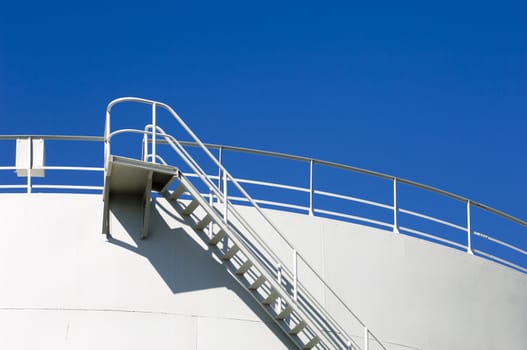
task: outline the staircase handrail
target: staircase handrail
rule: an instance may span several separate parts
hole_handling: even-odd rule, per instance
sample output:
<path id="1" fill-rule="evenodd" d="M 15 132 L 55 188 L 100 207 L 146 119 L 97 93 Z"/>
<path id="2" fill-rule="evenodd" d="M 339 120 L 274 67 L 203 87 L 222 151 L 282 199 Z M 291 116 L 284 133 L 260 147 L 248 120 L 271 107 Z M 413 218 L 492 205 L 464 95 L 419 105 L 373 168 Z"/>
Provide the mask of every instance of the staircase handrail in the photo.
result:
<path id="1" fill-rule="evenodd" d="M 219 198 L 225 195 L 221 191 L 205 172 L 186 151 L 178 140 L 171 135 L 166 133 L 163 129 L 158 126 L 156 128 L 156 135 L 165 139 L 166 141 L 191 168 L 198 177 L 208 186 L 210 191 Z M 235 206 L 228 200 L 229 212 L 235 216 L 235 217 L 259 244 L 267 254 L 279 264 L 282 271 L 286 273 L 290 280 L 293 280 L 293 273 L 282 260 L 261 238 L 260 236 L 237 210 Z M 305 295 L 309 297 L 309 302 L 317 306 L 326 319 L 330 320 L 339 331 L 348 336 L 350 342 L 359 349 L 361 347 L 355 342 L 350 334 L 344 329 L 340 325 L 324 308 L 301 282 L 297 280 L 297 288 Z M 362 321 L 348 306 L 308 261 L 302 254 L 298 252 L 292 247 L 296 254 L 327 289 L 344 307 L 355 319 L 361 327 L 366 327 Z M 153 131 L 146 131 L 153 126 L 148 124 L 145 130 L 133 129 L 120 129 L 110 133 L 108 138 L 109 142 L 114 136 L 125 133 L 134 133 L 146 135 L 153 135 Z M 379 339 L 370 331 L 368 331 L 370 336 L 375 340 L 384 348 Z M 229 174 L 228 176 L 231 182 L 237 181 Z M 248 200 L 255 201 L 247 194 Z"/>
<path id="2" fill-rule="evenodd" d="M 255 239 L 260 243 L 265 252 L 272 256 L 288 274 L 291 279 L 293 279 L 293 274 L 276 254 L 269 248 L 252 227 L 238 212 L 229 200 L 226 194 L 221 194 L 221 190 L 211 181 L 207 175 L 187 152 L 177 139 L 172 136 L 165 133 L 162 129 L 157 126 L 155 114 L 155 108 L 159 107 L 167 110 L 193 139 L 196 143 L 215 164 L 221 171 L 226 178 L 230 179 L 231 183 L 240 191 L 272 229 L 277 233 L 290 249 L 294 251 L 323 284 L 337 299 L 362 327 L 366 326 L 317 272 L 296 250 L 292 244 L 269 218 L 252 198 L 238 182 L 208 149 L 205 145 L 192 131 L 173 109 L 169 105 L 157 101 L 134 97 L 122 97 L 109 102 L 106 112 L 105 131 L 104 135 L 105 145 L 105 167 L 110 154 L 110 139 L 119 132 L 135 132 L 147 134 L 151 134 L 153 139 L 152 142 L 153 148 L 156 141 L 156 136 L 162 136 L 172 147 L 187 163 L 209 188 L 213 192 L 220 198 L 223 197 L 224 202 L 228 206 L 230 210 Z M 130 129 L 122 129 L 115 132 L 111 132 L 110 122 L 112 106 L 124 102 L 134 102 L 152 105 L 152 109 L 153 123 L 149 126 L 157 132 L 152 132 Z M 337 329 L 347 335 L 349 341 L 354 342 L 353 338 L 338 324 L 316 300 L 311 294 L 306 293 L 310 298 L 311 303 L 316 302 L 324 316 L 331 321 Z M 379 344 L 384 349 L 386 348 L 373 333 L 366 328 L 366 336 L 371 335 Z M 307 289 L 295 278 L 295 289 L 299 287 L 307 292 Z M 152 160 L 156 159 L 155 148 L 153 150 Z"/>

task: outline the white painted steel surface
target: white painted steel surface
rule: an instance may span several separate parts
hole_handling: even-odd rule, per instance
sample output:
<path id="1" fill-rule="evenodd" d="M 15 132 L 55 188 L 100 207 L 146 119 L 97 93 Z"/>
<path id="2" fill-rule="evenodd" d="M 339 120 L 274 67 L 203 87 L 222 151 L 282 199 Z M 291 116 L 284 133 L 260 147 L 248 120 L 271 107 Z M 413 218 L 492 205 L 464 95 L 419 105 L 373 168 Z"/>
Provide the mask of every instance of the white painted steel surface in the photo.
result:
<path id="1" fill-rule="evenodd" d="M 138 240 L 141 228 L 140 209 L 125 200 L 115 205 L 120 218 L 113 216 L 111 221 L 113 237 L 109 242 L 100 233 L 102 202 L 99 195 L 60 194 L 5 194 L 0 196 L 3 243 L 0 247 L 0 347 L 7 349 L 46 348 L 63 349 L 114 348 L 141 349 L 147 347 L 189 349 L 284 349 L 292 347 L 257 306 L 210 255 L 208 249 L 160 198 L 153 207 L 150 239 Z M 525 349 L 527 345 L 527 313 L 527 276 L 490 261 L 431 243 L 365 226 L 267 209 L 267 213 L 306 258 L 382 338 L 389 349 L 484 349 Z M 330 312 L 334 312 L 334 302 L 323 286 L 314 280 L 310 287 Z M 259 220 L 253 209 L 238 207 L 247 220 Z M 300 260 L 297 266 L 300 274 L 308 272 Z M 336 317 L 346 319 L 346 315 L 336 313 Z M 357 330 L 357 336 L 363 337 L 363 331 Z"/>
<path id="2" fill-rule="evenodd" d="M 33 177 L 44 177 L 45 173 L 44 169 L 45 161 L 44 139 L 31 137 L 17 139 L 16 148 L 16 172 L 18 177 L 25 177 L 29 174 Z"/>
<path id="3" fill-rule="evenodd" d="M 217 262 L 210 258 L 205 246 L 195 239 L 190 228 L 183 225 L 171 214 L 158 209 L 152 217 L 152 239 L 142 241 L 137 238 L 141 228 L 140 208 L 125 200 L 114 204 L 114 210 L 119 213 L 119 220 L 114 216 L 111 221 L 113 238 L 109 240 L 99 233 L 102 216 L 102 203 L 100 195 L 20 194 L 8 194 L 0 196 L 3 243 L 0 248 L 0 349 L 149 349 L 248 349 L 285 349 L 291 347 L 274 326 Z"/>
<path id="4" fill-rule="evenodd" d="M 348 293 L 345 286 L 343 291 L 334 288 L 338 283 L 327 278 L 326 274 L 320 272 L 316 264 L 299 249 L 297 243 L 291 241 L 289 235 L 283 233 L 283 227 L 278 227 L 259 206 L 260 204 L 291 210 L 305 211 L 308 215 L 324 215 L 386 228 L 394 232 L 409 233 L 454 247 L 462 248 L 471 254 L 462 256 L 480 261 L 481 257 L 470 257 L 472 253 L 527 273 L 526 264 L 499 255 L 487 247 L 474 246 L 473 237 L 482 239 L 527 257 L 525 246 L 508 242 L 500 236 L 482 234 L 478 228 L 474 229 L 472 209 L 477 208 L 525 228 L 526 222 L 472 200 L 425 185 L 366 170 L 323 161 L 262 151 L 211 145 L 205 146 L 169 106 L 159 102 L 135 98 L 122 98 L 114 101 L 108 106 L 105 133 L 105 158 L 110 156 L 110 139 L 129 133 L 143 135 L 142 158 L 149 161 L 165 163 L 164 157 L 161 153 L 159 145 L 168 143 L 194 171 L 194 175 L 209 187 L 210 193 L 203 193 L 211 204 L 215 199 L 229 195 L 229 200 L 252 204 L 259 216 L 251 219 L 251 226 L 255 221 L 260 235 L 260 230 L 270 229 L 280 242 L 276 241 L 276 252 L 278 256 L 286 254 L 277 261 L 291 261 L 291 264 L 278 264 L 278 279 L 282 280 L 284 274 L 293 276 L 294 284 L 292 294 L 296 298 L 296 286 L 297 276 L 302 276 L 302 265 L 305 273 L 302 283 L 309 286 L 308 290 L 322 306 L 322 310 L 326 310 L 355 335 L 351 338 L 355 343 L 362 333 L 361 348 L 375 349 L 380 343 L 374 334 L 378 334 L 375 323 L 359 321 L 359 329 L 355 329 L 356 325 L 349 324 L 349 317 L 356 314 L 350 310 L 351 303 L 341 298 L 342 293 Z M 271 181 L 248 179 L 237 179 L 221 166 L 223 153 L 227 150 L 269 156 L 309 163 L 309 187 L 278 183 Z M 393 182 L 392 203 L 385 203 L 352 195 L 338 193 L 315 188 L 316 171 L 315 165 L 338 168 L 387 180 Z M 399 185 L 405 185 L 447 197 L 465 204 L 466 223 L 452 222 L 428 213 L 428 210 L 412 210 L 400 207 Z M 121 129 L 112 131 L 110 127 L 110 110 L 113 105 L 122 102 L 136 102 L 149 104 L 152 108 L 151 124 L 147 124 L 144 130 L 136 129 Z M 386 210 L 392 213 L 394 221 L 385 221 L 351 212 L 343 212 L 317 207 L 316 196 L 339 199 L 354 203 L 358 203 Z M 241 183 L 304 193 L 308 194 L 306 206 L 282 201 L 284 200 L 252 199 L 240 185 Z M 28 193 L 38 190 L 98 191 L 103 186 L 91 184 L 81 184 L 33 183 L 32 168 L 28 165 L 27 184 L 0 185 L 0 189 L 9 190 L 26 189 Z M 420 219 L 451 229 L 463 232 L 466 238 L 464 242 L 456 237 L 454 240 L 414 227 L 401 226 L 400 214 Z M 181 142 L 163 131 L 158 124 L 157 108 L 165 109 L 175 118 L 186 133 L 194 139 L 193 143 Z M 219 168 L 219 176 L 207 174 L 189 154 L 183 146 L 198 146 Z M 64 171 L 103 171 L 99 164 L 93 167 L 61 165 L 42 167 L 47 170 Z M 228 201 L 223 200 L 223 217 L 226 222 L 230 221 L 233 213 L 233 220 L 241 220 L 236 211 Z M 452 348 L 452 345 L 435 339 L 427 344 L 432 347 L 440 345 Z M 220 162 L 210 153 L 209 149 L 219 148 Z M 50 140 L 75 140 L 75 137 L 52 136 Z M 101 141 L 98 137 L 78 137 L 85 141 Z M 398 342 L 389 337 L 385 338 L 385 333 L 379 332 L 392 346 Z M 232 195 L 229 187 L 241 192 L 242 196 Z M 413 344 L 422 344 L 423 340 L 418 338 L 409 340 Z M 453 336 L 455 343 L 472 345 Z M 13 170 L 13 166 L 1 166 L 0 170 Z M 362 278 L 375 280 L 369 272 Z M 480 344 L 477 348 L 484 348 L 490 343 L 487 339 L 485 344 Z M 519 325 L 526 325 L 525 319 L 520 319 Z M 358 226 L 361 230 L 372 230 L 362 226 Z M 218 187 L 210 181 L 218 180 Z M 14 137 L 2 136 L 0 140 Z M 402 241 L 413 239 L 405 236 Z M 450 304 L 456 305 L 456 297 Z M 438 251 L 446 248 L 436 246 Z M 282 251 L 284 242 L 287 250 Z M 359 261 L 365 261 L 369 259 L 364 257 Z M 376 270 L 376 276 L 383 273 Z M 376 229 L 370 232 L 383 232 Z M 391 234 L 391 238 L 400 236 Z M 426 246 L 430 243 L 420 242 Z M 490 267 L 494 265 L 487 261 Z M 456 278 L 455 272 L 451 278 Z M 524 344 L 521 338 L 519 344 Z M 470 276 L 463 276 L 471 280 Z M 520 301 L 521 308 L 524 302 Z"/>

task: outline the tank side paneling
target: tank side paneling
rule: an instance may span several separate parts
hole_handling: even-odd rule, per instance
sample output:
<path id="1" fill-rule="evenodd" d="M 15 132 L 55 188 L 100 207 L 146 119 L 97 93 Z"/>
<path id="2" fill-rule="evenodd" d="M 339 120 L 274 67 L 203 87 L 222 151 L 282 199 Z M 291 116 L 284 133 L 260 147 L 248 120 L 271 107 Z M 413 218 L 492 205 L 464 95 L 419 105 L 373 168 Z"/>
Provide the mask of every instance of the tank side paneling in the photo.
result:
<path id="1" fill-rule="evenodd" d="M 2 348 L 21 349 L 44 343 L 46 347 L 74 349 L 86 347 L 140 349 L 155 338 L 156 348 L 171 347 L 195 349 L 217 348 L 241 349 L 257 344 L 264 348 L 290 348 L 291 345 L 251 298 L 232 278 L 211 254 L 207 247 L 164 200 L 156 201 L 152 211 L 150 238 L 139 240 L 141 222 L 140 205 L 124 198 L 113 203 L 111 223 L 112 238 L 108 240 L 101 233 L 102 201 L 100 196 L 86 195 L 0 195 L 2 231 L 0 255 L 0 344 Z M 269 210 L 270 216 L 304 256 L 372 330 L 393 349 L 527 349 L 527 279 L 525 275 L 481 258 L 410 237 L 363 226 L 320 218 Z M 300 275 L 312 292 L 361 342 L 362 331 L 349 325 L 329 292 L 305 267 L 299 264 Z M 293 262 L 291 253 L 280 240 L 257 219 L 253 209 L 239 208 L 248 219 L 261 229 L 261 233 L 286 264 Z"/>
<path id="2" fill-rule="evenodd" d="M 304 215 L 268 210 L 269 216 L 298 248 L 300 253 L 311 258 L 310 262 L 323 275 L 327 282 L 376 335 L 388 342 L 392 349 L 399 348 L 397 344 L 419 349 L 486 349 L 513 349 L 522 350 L 527 348 L 527 276 L 521 273 L 479 257 L 460 251 L 407 236 L 360 225 Z M 348 330 L 362 343 L 362 330 L 345 315 L 334 296 L 326 290 L 322 299 L 328 310 L 346 325 Z M 253 210 L 244 207 L 243 212 L 249 217 L 255 215 Z M 307 280 L 315 290 L 321 289 L 321 284 Z"/>
<path id="3" fill-rule="evenodd" d="M 291 348 L 290 342 L 245 291 L 234 280 L 211 254 L 206 246 L 172 209 L 155 205 L 152 211 L 150 237 L 144 241 L 139 239 L 141 223 L 140 205 L 125 198 L 113 200 L 111 224 L 112 237 L 108 240 L 101 232 L 103 203 L 100 196 L 86 195 L 25 194 L 0 196 L 2 231 L 0 252 L 0 348 L 21 349 L 44 347 L 57 349 L 114 348 L 141 349 L 150 348 L 209 349 L 212 341 L 217 349 L 246 349 L 248 344 L 254 344 L 253 348 Z"/>

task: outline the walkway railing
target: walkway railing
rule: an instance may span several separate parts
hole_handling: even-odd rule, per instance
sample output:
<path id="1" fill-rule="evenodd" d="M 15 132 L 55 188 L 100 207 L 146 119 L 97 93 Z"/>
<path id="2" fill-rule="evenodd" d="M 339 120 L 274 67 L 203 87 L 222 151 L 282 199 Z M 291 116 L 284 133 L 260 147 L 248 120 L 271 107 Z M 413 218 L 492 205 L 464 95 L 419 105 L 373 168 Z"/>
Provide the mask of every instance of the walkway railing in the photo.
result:
<path id="1" fill-rule="evenodd" d="M 204 169 L 208 179 L 217 182 L 217 186 L 234 203 L 246 204 L 252 201 L 258 206 L 285 210 L 355 222 L 391 231 L 395 234 L 403 233 L 481 256 L 527 274 L 527 222 L 473 200 L 423 184 L 364 169 L 326 161 L 280 153 L 236 147 L 180 141 L 184 152 L 189 152 L 198 147 L 217 152 L 218 163 Z M 0 192 L 76 192 L 101 193 L 103 186 L 104 162 L 102 148 L 105 138 L 90 136 L 7 135 L 0 138 Z M 18 139 L 37 139 L 45 139 L 46 145 L 65 142 L 98 144 L 82 147 L 83 152 L 74 154 L 57 148 L 58 161 L 50 158 L 51 165 L 45 165 L 46 178 L 32 177 L 32 167 L 27 167 L 27 177 L 16 177 L 14 141 Z M 298 163 L 305 167 L 305 175 L 291 176 L 281 181 L 271 180 L 263 170 L 249 176 L 244 176 L 253 167 L 246 167 L 247 162 L 236 162 L 239 156 L 285 161 L 279 170 L 285 174 Z M 382 185 L 362 189 L 358 192 L 367 192 L 365 196 L 353 193 L 353 180 L 340 179 L 329 186 L 323 183 L 329 169 L 343 172 L 351 177 L 355 174 L 380 181 Z M 158 149 L 169 143 L 165 137 L 151 132 L 144 139 L 145 131 L 140 129 L 145 153 L 145 143 L 151 159 L 158 159 Z M 235 182 L 251 189 L 252 197 L 241 195 L 239 190 L 226 191 Z M 431 205 L 421 198 L 421 194 L 438 196 L 444 201 L 439 205 Z M 295 251 L 295 258 L 291 271 L 298 267 L 298 262 L 309 263 Z M 234 173 L 244 175 L 236 177 L 226 173 L 223 167 L 230 160 L 229 168 Z M 161 104 L 149 100 L 153 107 L 152 112 Z M 79 158 L 89 164 L 73 165 L 68 163 L 78 163 Z M 88 178 L 81 179 L 79 174 L 95 174 Z M 155 118 L 150 130 L 157 130 Z M 209 189 L 202 188 L 205 195 Z M 107 147 L 104 154 L 110 154 Z M 196 176 L 194 172 L 187 176 Z"/>
<path id="2" fill-rule="evenodd" d="M 481 203 L 437 188 L 412 181 L 364 169 L 327 161 L 275 152 L 223 145 L 205 144 L 207 148 L 217 151 L 217 157 L 222 161 L 231 156 L 235 159 L 238 154 L 284 160 L 307 165 L 305 178 L 296 180 L 303 185 L 268 181 L 260 174 L 261 179 L 236 178 L 239 183 L 253 187 L 283 190 L 283 194 L 274 194 L 275 198 L 255 198 L 255 202 L 264 207 L 328 217 L 360 223 L 414 236 L 445 245 L 484 257 L 525 273 L 527 273 L 527 222 Z M 103 188 L 104 161 L 100 151 L 105 137 L 91 136 L 47 135 L 0 135 L 0 192 L 59 192 L 100 193 Z M 376 178 L 391 183 L 391 202 L 381 202 L 360 197 L 317 188 L 315 184 L 317 167 L 332 168 Z M 63 143 L 62 147 L 56 149 L 57 155 L 66 161 L 42 167 L 47 173 L 45 178 L 31 177 L 31 169 L 27 169 L 30 176 L 18 178 L 14 174 L 17 168 L 15 164 L 15 143 L 16 139 L 44 139 L 47 147 L 54 143 Z M 436 194 L 462 204 L 464 208 L 457 208 L 460 213 L 463 209 L 464 222 L 455 222 L 440 218 L 433 214 L 434 210 L 424 204 L 419 205 L 419 209 L 400 207 L 401 196 L 400 191 L 401 186 L 407 186 L 425 192 Z M 343 205 L 337 209 L 318 205 L 318 199 L 324 198 L 335 199 L 352 204 L 357 203 L 391 213 L 391 220 L 378 220 L 366 215 L 356 215 Z M 69 149 L 72 142 L 82 143 L 82 157 L 88 154 L 89 165 L 84 166 L 66 164 L 76 161 L 78 155 L 69 157 L 65 149 Z M 410 217 L 437 224 L 431 231 L 421 229 L 410 224 L 401 224 L 401 216 Z M 492 217 L 502 219 L 502 225 L 493 222 L 486 228 L 480 228 L 474 214 L 476 209 Z M 304 196 L 304 200 L 296 203 L 289 200 L 289 193 L 295 192 Z M 242 204 L 248 202 L 240 196 L 229 194 L 230 200 Z M 99 174 L 95 177 L 78 179 L 78 174 L 87 172 Z M 189 149 L 197 146 L 195 142 L 180 142 Z M 442 233 L 445 229 L 456 233 L 446 238 Z M 209 175 L 212 180 L 220 181 L 219 175 Z M 162 139 L 156 142 L 159 146 L 167 142 Z M 480 240 L 474 244 L 475 237 Z"/>
<path id="3" fill-rule="evenodd" d="M 303 182 L 309 186 L 301 186 L 253 179 L 237 178 L 238 183 L 301 193 L 305 196 L 304 204 L 290 203 L 287 194 L 273 200 L 265 199 L 254 199 L 261 206 L 304 213 L 310 215 L 324 216 L 352 221 L 391 230 L 395 233 L 405 233 L 459 249 L 471 254 L 476 254 L 508 266 L 514 269 L 527 273 L 527 222 L 474 200 L 427 185 L 381 173 L 342 164 L 327 161 L 287 154 L 246 148 L 211 144 L 206 144 L 207 148 L 217 150 L 219 159 L 225 159 L 228 153 L 236 154 L 240 153 L 279 159 L 306 164 L 308 169 Z M 391 203 L 381 202 L 355 196 L 315 188 L 316 166 L 338 169 L 383 180 L 391 184 Z M 400 186 L 406 186 L 427 193 L 438 195 L 462 205 L 458 210 L 457 218 L 464 216 L 464 223 L 455 223 L 422 211 L 434 211 L 422 204 L 420 210 L 411 210 L 400 206 Z M 323 197 L 337 199 L 350 203 L 356 203 L 390 212 L 392 220 L 377 220 L 371 217 L 356 215 L 349 211 L 322 207 L 317 205 L 317 198 Z M 401 225 L 401 216 L 414 218 L 436 224 L 436 232 L 426 232 L 410 225 Z M 474 210 L 478 210 L 495 218 L 502 219 L 505 227 L 500 227 L 499 223 L 489 223 L 487 229 L 481 228 L 475 220 Z M 485 245 L 480 247 L 482 240 L 492 243 L 505 250 L 494 252 L 491 246 Z M 454 232 L 453 238 L 445 238 L 440 231 L 449 229 Z M 232 201 L 247 202 L 241 197 L 231 196 Z M 194 142 L 182 142 L 186 147 L 196 147 Z M 481 218 L 485 223 L 492 220 L 484 219 L 480 213 L 476 218 Z M 474 245 L 474 237 L 480 238 L 479 244 Z M 516 257 L 511 258 L 508 253 L 519 253 Z M 345 188 L 345 182 L 338 185 Z M 507 242 L 508 238 L 516 243 Z M 488 232 L 495 232 L 494 236 Z M 517 234 L 517 230 L 523 230 Z"/>
<path id="4" fill-rule="evenodd" d="M 39 192 L 76 192 L 101 193 L 103 189 L 103 158 L 101 152 L 104 138 L 95 136 L 45 135 L 0 135 L 0 189 L 0 193 L 11 192 L 24 192 L 28 193 Z M 44 140 L 47 148 L 51 143 L 53 151 L 52 155 L 60 157 L 60 163 L 52 165 L 46 165 L 35 168 L 32 164 L 32 152 L 31 148 L 33 140 Z M 28 146 L 27 167 L 16 166 L 16 140 L 27 140 Z M 24 170 L 28 176 L 16 176 L 16 170 Z M 35 176 L 37 170 L 46 172 L 45 177 Z M 81 160 L 85 161 L 85 166 L 80 166 Z M 91 173 L 96 176 L 84 176 Z M 87 143 L 92 144 L 87 147 Z M 45 154 L 50 154 L 49 150 Z"/>

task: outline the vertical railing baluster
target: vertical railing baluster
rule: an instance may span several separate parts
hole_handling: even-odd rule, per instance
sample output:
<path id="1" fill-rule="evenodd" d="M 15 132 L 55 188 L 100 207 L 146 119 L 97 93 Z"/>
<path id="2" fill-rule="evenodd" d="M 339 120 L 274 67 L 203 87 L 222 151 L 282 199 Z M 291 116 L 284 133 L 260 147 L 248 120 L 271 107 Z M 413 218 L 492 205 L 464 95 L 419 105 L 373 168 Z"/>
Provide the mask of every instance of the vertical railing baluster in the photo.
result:
<path id="1" fill-rule="evenodd" d="M 157 128 L 156 123 L 157 125 L 156 110 L 156 103 L 152 103 L 152 128 L 153 126 L 152 133 L 152 158 L 151 162 L 156 164 L 156 138 Z"/>
<path id="2" fill-rule="evenodd" d="M 104 136 L 104 161 L 105 173 L 108 169 L 107 168 L 107 163 L 110 153 L 110 145 L 109 141 L 110 133 L 110 119 L 111 115 L 109 110 L 106 113 L 105 125 Z"/>
<path id="3" fill-rule="evenodd" d="M 212 238 L 213 235 L 214 223 L 212 219 L 211 221 L 208 225 L 208 229 L 206 233 L 209 238 Z M 214 207 L 214 197 L 213 193 L 212 188 L 209 188 L 209 205 L 212 207 Z"/>
<path id="4" fill-rule="evenodd" d="M 27 164 L 28 162 L 27 177 L 27 193 L 32 193 L 32 178 L 31 174 L 32 162 L 32 136 L 28 137 L 28 158 Z"/>
<path id="5" fill-rule="evenodd" d="M 148 161 L 148 133 L 146 133 L 143 135 L 142 148 L 142 160 L 146 162 Z M 145 129 L 145 131 L 148 131 L 148 129 Z"/>
<path id="6" fill-rule="evenodd" d="M 399 233 L 398 218 L 398 213 L 397 194 L 397 178 L 394 177 L 393 180 L 393 232 L 395 233 Z"/>
<path id="7" fill-rule="evenodd" d="M 469 200 L 467 200 L 467 253 L 472 254 L 473 254 L 471 238 L 471 201 Z"/>
<path id="8" fill-rule="evenodd" d="M 308 214 L 311 216 L 315 215 L 314 214 L 313 202 L 314 190 L 313 182 L 314 162 L 312 158 L 310 161 L 310 171 L 309 184 L 310 188 L 309 193 L 309 210 Z"/>
<path id="9" fill-rule="evenodd" d="M 364 330 L 364 350 L 369 350 L 369 331 L 367 327 L 365 325 Z"/>
<path id="10" fill-rule="evenodd" d="M 227 203 L 227 181 L 225 173 L 222 169 L 223 165 L 223 152 L 224 150 L 222 145 L 219 149 L 218 161 L 219 165 L 218 170 L 218 187 L 221 193 L 223 190 L 223 218 L 225 223 L 228 223 L 228 219 L 227 210 L 228 210 Z M 226 235 L 222 240 L 223 247 L 228 247 L 228 239 Z M 218 196 L 217 200 L 218 206 L 222 199 Z"/>
<path id="11" fill-rule="evenodd" d="M 224 222 L 227 223 L 228 223 L 228 181 L 227 176 L 224 172 L 223 177 L 223 202 Z"/>
<path id="12" fill-rule="evenodd" d="M 220 165 L 218 168 L 218 187 L 220 190 L 221 192 L 222 188 L 222 171 L 221 167 L 223 163 L 223 146 L 220 146 L 219 149 L 218 157 L 218 161 Z M 219 198 L 218 199 L 219 201 Z"/>

